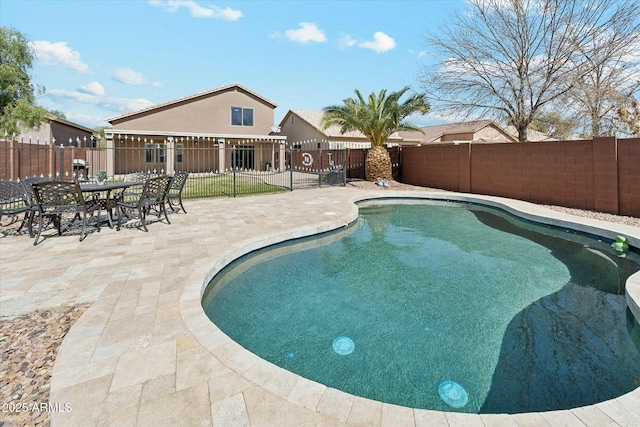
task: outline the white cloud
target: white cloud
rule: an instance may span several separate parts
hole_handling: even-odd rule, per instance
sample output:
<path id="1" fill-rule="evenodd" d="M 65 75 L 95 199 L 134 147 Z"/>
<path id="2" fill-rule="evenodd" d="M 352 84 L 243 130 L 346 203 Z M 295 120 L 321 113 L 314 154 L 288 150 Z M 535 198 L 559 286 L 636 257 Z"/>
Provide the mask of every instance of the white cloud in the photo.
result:
<path id="1" fill-rule="evenodd" d="M 149 4 L 163 8 L 167 11 L 173 13 L 181 8 L 185 8 L 189 10 L 192 17 L 199 18 L 206 18 L 221 19 L 229 21 L 235 21 L 241 18 L 243 15 L 242 11 L 231 9 L 230 7 L 222 8 L 213 5 L 206 7 L 200 5 L 193 0 L 150 0 Z"/>
<path id="2" fill-rule="evenodd" d="M 287 30 L 284 35 L 289 39 L 297 43 L 306 44 L 310 42 L 324 42 L 327 40 L 324 32 L 317 27 L 316 24 L 312 23 L 303 22 L 299 24 L 300 28 L 296 30 Z"/>
<path id="3" fill-rule="evenodd" d="M 419 59 L 427 55 L 427 54 L 426 50 L 422 50 L 416 53 L 415 51 L 410 49 L 409 51 L 408 51 L 410 55 L 414 56 L 418 59 Z"/>
<path id="4" fill-rule="evenodd" d="M 89 66 L 80 60 L 80 54 L 68 47 L 67 42 L 57 42 L 53 43 L 48 41 L 34 41 L 29 44 L 33 49 L 38 62 L 44 65 L 61 66 L 71 69 L 79 73 L 85 73 L 89 72 Z"/>
<path id="5" fill-rule="evenodd" d="M 99 96 L 93 94 L 85 93 L 78 91 L 71 91 L 56 89 L 50 89 L 44 94 L 56 101 L 72 101 L 80 103 L 89 104 L 99 107 L 118 112 L 125 112 L 143 109 L 155 105 L 147 100 L 139 98 L 122 98 Z"/>
<path id="6" fill-rule="evenodd" d="M 80 92 L 92 95 L 99 96 L 104 96 L 105 92 L 104 88 L 99 82 L 95 81 L 89 83 L 85 85 L 81 85 L 79 88 Z"/>
<path id="7" fill-rule="evenodd" d="M 160 83 L 154 82 L 149 82 L 147 78 L 141 73 L 128 68 L 120 67 L 114 71 L 113 77 L 118 81 L 125 84 L 132 85 L 150 85 L 158 87 L 161 86 Z"/>
<path id="8" fill-rule="evenodd" d="M 110 124 L 102 118 L 87 114 L 69 112 L 71 113 L 66 114 L 66 118 L 72 122 L 79 123 L 91 128 L 95 128 L 101 126 L 107 126 Z"/>
<path id="9" fill-rule="evenodd" d="M 338 40 L 338 45 L 342 48 L 347 48 L 355 46 L 357 44 L 357 40 L 348 34 L 341 33 L 340 37 Z"/>
<path id="10" fill-rule="evenodd" d="M 373 36 L 374 40 L 360 43 L 359 46 L 363 48 L 371 49 L 378 53 L 386 52 L 392 49 L 396 46 L 395 40 L 386 34 L 382 32 L 376 32 Z"/>

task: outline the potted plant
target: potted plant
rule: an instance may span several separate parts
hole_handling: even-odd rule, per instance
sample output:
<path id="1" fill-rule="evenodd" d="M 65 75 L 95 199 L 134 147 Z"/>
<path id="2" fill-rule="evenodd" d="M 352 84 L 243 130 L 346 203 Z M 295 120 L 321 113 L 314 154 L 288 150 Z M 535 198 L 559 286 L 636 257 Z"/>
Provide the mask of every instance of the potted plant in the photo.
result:
<path id="1" fill-rule="evenodd" d="M 104 170 L 99 170 L 95 175 L 96 182 L 98 185 L 102 185 L 106 182 L 107 178 L 107 172 Z"/>

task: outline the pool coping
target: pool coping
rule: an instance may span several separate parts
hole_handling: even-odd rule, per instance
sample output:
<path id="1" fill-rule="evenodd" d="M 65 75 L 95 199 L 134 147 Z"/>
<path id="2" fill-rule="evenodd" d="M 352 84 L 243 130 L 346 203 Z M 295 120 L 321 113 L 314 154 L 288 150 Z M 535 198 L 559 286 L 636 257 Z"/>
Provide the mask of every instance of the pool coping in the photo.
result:
<path id="1" fill-rule="evenodd" d="M 170 213 L 171 224 L 153 223 L 148 232 L 124 228 L 120 231 L 104 228 L 79 243 L 77 235 L 56 235 L 35 247 L 24 233 L 0 235 L 0 315 L 11 317 L 39 310 L 86 303 L 91 305 L 69 330 L 60 346 L 51 375 L 49 401 L 51 426 L 168 425 L 326 426 L 421 427 L 568 425 L 593 426 L 640 426 L 640 389 L 606 402 L 571 410 L 521 414 L 469 414 L 414 409 L 357 397 L 298 376 L 257 357 L 228 338 L 210 322 L 200 304 L 201 291 L 214 270 L 255 249 L 284 240 L 317 234 L 346 226 L 358 216 L 357 201 L 379 198 L 424 198 L 492 203 L 505 208 L 569 221 L 608 230 L 611 238 L 618 233 L 629 236 L 633 246 L 640 241 L 640 227 L 632 227 L 559 213 L 540 206 L 508 199 L 423 190 L 411 192 L 382 189 L 368 190 L 350 187 L 318 188 L 253 197 L 191 200 L 185 202 L 188 213 Z"/>
<path id="2" fill-rule="evenodd" d="M 290 240 L 314 235 L 342 228 L 358 218 L 358 202 L 379 199 L 421 199 L 442 200 L 481 204 L 498 208 L 522 218 L 544 224 L 552 225 L 599 236 L 612 240 L 618 235 L 625 235 L 633 248 L 640 248 L 640 228 L 570 215 L 527 202 L 499 197 L 458 193 L 419 191 L 386 191 L 354 194 L 350 199 L 351 205 L 347 223 L 336 221 L 307 226 L 248 240 L 228 251 L 213 263 L 204 278 L 193 277 L 185 287 L 180 300 L 180 313 L 185 324 L 198 342 L 226 366 L 247 380 L 260 386 L 283 399 L 315 411 L 340 423 L 346 423 L 347 419 L 340 408 L 358 406 L 386 410 L 405 420 L 410 425 L 416 425 L 418 419 L 446 419 L 449 425 L 485 425 L 482 420 L 494 419 L 502 425 L 517 425 L 521 422 L 538 424 L 542 421 L 546 424 L 549 417 L 573 423 L 578 420 L 584 423 L 600 411 L 616 417 L 619 424 L 626 425 L 622 420 L 629 419 L 625 412 L 629 406 L 640 408 L 640 388 L 614 399 L 579 408 L 541 413 L 507 414 L 470 414 L 409 408 L 375 401 L 336 390 L 293 373 L 270 363 L 245 349 L 222 332 L 206 315 L 201 305 L 201 299 L 210 280 L 227 265 L 242 256 L 264 247 Z M 640 271 L 628 278 L 626 285 L 626 301 L 633 315 L 640 321 Z M 640 415 L 635 413 L 628 425 L 632 425 Z"/>

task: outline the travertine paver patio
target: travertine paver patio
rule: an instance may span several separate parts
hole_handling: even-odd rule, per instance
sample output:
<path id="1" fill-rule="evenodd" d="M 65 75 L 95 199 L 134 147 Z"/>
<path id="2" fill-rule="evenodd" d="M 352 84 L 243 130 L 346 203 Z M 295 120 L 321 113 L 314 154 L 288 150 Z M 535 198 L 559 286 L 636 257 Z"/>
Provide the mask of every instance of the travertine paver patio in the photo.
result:
<path id="1" fill-rule="evenodd" d="M 51 403 L 69 404 L 71 410 L 50 413 L 54 426 L 179 426 L 207 425 L 288 426 L 319 425 L 389 426 L 447 426 L 640 425 L 640 390 L 597 405 L 566 411 L 512 415 L 475 415 L 418 410 L 358 398 L 300 377 L 264 361 L 232 341 L 207 319 L 200 305 L 201 291 L 211 276 L 230 261 L 254 249 L 283 240 L 334 229 L 355 220 L 357 213 L 356 200 L 379 196 L 468 198 L 454 193 L 367 191 L 344 188 L 325 188 L 272 195 L 232 199 L 214 199 L 186 202 L 187 214 L 171 214 L 172 225 L 153 223 L 147 232 L 125 229 L 118 232 L 108 229 L 89 235 L 83 243 L 74 236 L 53 237 L 35 247 L 27 236 L 0 237 L 0 306 L 2 315 L 18 315 L 38 308 L 91 301 L 92 305 L 70 330 L 62 345 L 52 374 Z M 573 218 L 523 202 L 487 197 L 483 200 L 527 213 L 530 218 L 550 214 L 555 224 Z M 639 228 L 574 218 L 588 231 L 596 227 L 610 230 L 608 235 L 625 234 L 637 244 L 640 238 Z M 640 288 L 640 277 L 634 276 L 636 291 Z"/>

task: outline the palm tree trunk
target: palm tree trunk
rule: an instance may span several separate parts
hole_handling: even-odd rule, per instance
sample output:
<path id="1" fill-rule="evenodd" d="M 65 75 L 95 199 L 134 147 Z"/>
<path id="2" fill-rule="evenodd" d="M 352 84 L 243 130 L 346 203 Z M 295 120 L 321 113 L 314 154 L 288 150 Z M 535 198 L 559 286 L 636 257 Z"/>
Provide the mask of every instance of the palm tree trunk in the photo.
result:
<path id="1" fill-rule="evenodd" d="M 375 181 L 379 178 L 390 180 L 392 179 L 392 168 L 390 156 L 386 148 L 381 146 L 374 146 L 368 151 L 365 162 L 365 176 L 368 181 Z"/>

